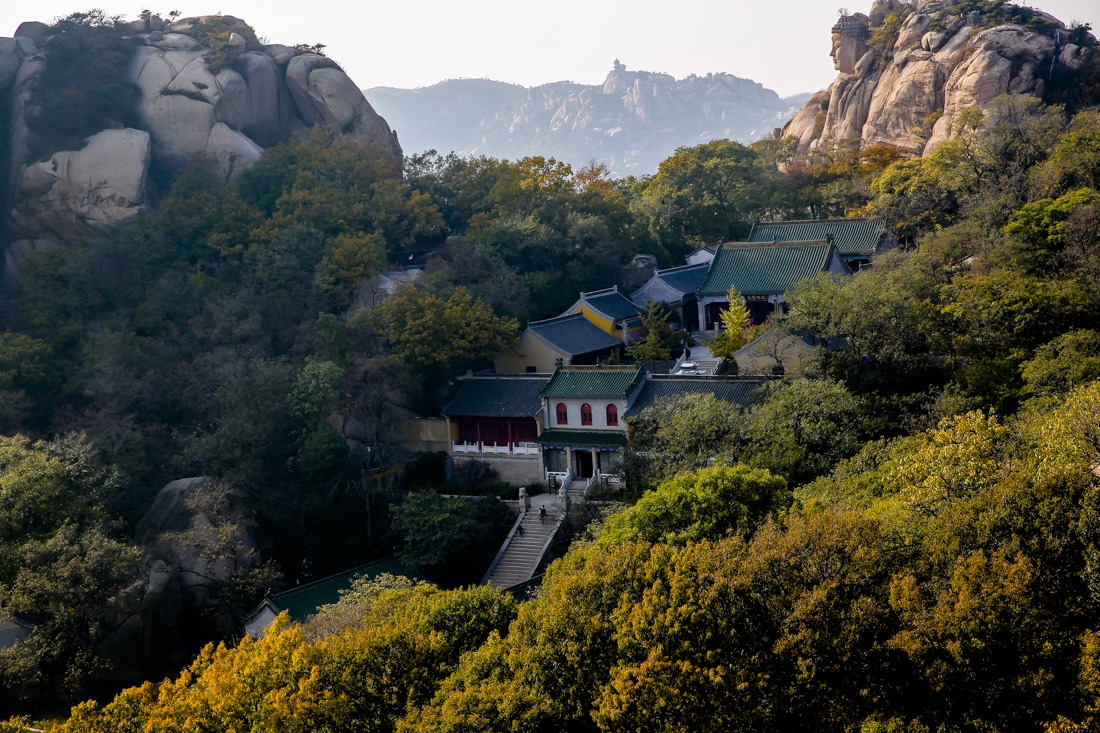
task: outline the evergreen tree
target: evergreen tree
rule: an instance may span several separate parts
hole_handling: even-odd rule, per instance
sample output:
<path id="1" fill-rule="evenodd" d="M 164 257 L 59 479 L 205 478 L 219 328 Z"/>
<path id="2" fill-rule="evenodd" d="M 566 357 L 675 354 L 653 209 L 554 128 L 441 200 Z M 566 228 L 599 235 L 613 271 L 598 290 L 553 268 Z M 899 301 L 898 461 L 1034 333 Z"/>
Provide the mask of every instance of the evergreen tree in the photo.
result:
<path id="1" fill-rule="evenodd" d="M 627 353 L 636 360 L 642 362 L 669 359 L 671 354 L 664 341 L 669 311 L 665 306 L 650 299 L 646 305 L 646 309 L 642 316 L 642 321 L 646 334 L 643 340 L 626 347 Z"/>

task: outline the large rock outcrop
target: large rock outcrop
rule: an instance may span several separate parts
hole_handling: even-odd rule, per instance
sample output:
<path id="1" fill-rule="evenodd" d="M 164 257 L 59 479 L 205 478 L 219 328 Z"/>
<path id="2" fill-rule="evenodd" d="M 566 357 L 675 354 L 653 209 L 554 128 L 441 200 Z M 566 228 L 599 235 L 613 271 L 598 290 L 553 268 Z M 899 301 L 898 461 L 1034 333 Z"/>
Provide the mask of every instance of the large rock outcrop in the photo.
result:
<path id="1" fill-rule="evenodd" d="M 1032 10 L 1015 17 L 1030 16 L 1026 25 L 1005 23 L 1001 11 L 961 13 L 956 7 L 960 0 L 920 0 L 916 3 L 876 0 L 869 15 L 845 15 L 833 28 L 833 60 L 839 74 L 827 92 L 816 94 L 783 130 L 783 134 L 797 139 L 800 152 L 857 138 L 866 146 L 886 143 L 914 156 L 926 153 L 950 137 L 954 118 L 962 109 L 987 107 L 994 98 L 1006 94 L 1047 97 L 1052 78 L 1100 63 L 1100 54 L 1092 37 L 1080 45 L 1070 42 L 1080 32 L 1072 32 L 1054 17 Z"/>
<path id="2" fill-rule="evenodd" d="M 84 241 L 103 229 L 135 218 L 156 202 L 147 176 L 152 163 L 170 173 L 200 156 L 210 159 L 219 178 L 226 184 L 258 160 L 264 148 L 305 132 L 312 125 L 326 125 L 380 150 L 393 161 L 402 155 L 396 136 L 346 74 L 327 58 L 283 45 L 260 45 L 245 22 L 231 16 L 188 18 L 168 23 L 154 16 L 131 24 L 134 48 L 125 76 L 141 90 L 135 129 L 109 129 L 90 136 L 78 150 L 55 151 L 48 160 L 35 159 L 32 150 L 33 117 L 40 111 L 36 93 L 43 70 L 49 62 L 48 27 L 40 23 L 22 23 L 15 38 L 0 38 L 0 104 L 10 105 L 10 129 L 0 131 L 7 139 L 11 167 L 0 195 L 7 214 L 0 235 L 6 258 L 5 289 L 11 289 L 27 253 L 53 245 Z M 236 50 L 228 64 L 202 42 L 212 30 L 221 33 Z"/>
<path id="3" fill-rule="evenodd" d="M 81 150 L 56 152 L 48 161 L 29 164 L 23 168 L 20 189 L 22 206 L 15 212 L 21 229 L 62 241 L 71 241 L 91 236 L 106 226 L 126 219 L 145 210 L 147 203 L 147 174 L 150 161 L 150 133 L 128 128 L 104 130 L 89 138 Z"/>
<path id="4" fill-rule="evenodd" d="M 187 605 L 198 606 L 207 601 L 212 588 L 229 581 L 235 573 L 252 566 L 256 544 L 249 519 L 244 515 L 237 497 L 217 486 L 207 477 L 194 477 L 172 481 L 163 487 L 135 528 L 136 540 L 159 564 L 154 567 L 155 574 L 167 573 L 174 577 Z M 150 579 L 150 586 L 164 585 L 164 578 Z M 227 532 L 232 532 L 232 541 L 227 540 Z"/>

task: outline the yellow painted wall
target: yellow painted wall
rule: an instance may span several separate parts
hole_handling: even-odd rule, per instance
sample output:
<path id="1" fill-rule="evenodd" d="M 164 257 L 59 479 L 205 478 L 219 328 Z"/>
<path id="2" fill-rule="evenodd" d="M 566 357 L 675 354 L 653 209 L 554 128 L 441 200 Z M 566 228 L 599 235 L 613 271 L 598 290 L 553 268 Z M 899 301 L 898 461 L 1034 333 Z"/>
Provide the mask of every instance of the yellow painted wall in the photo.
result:
<path id="1" fill-rule="evenodd" d="M 570 313 L 581 312 L 588 321 L 610 335 L 621 338 L 621 332 L 617 332 L 613 322 L 604 319 L 597 315 L 588 307 L 582 305 Z"/>
<path id="2" fill-rule="evenodd" d="M 774 366 L 782 365 L 786 374 L 798 373 L 804 363 L 815 355 L 815 351 L 800 339 L 786 334 L 774 335 L 767 331 L 736 354 L 735 358 L 741 375 L 772 375 Z"/>
<path id="3" fill-rule="evenodd" d="M 525 373 L 528 366 L 535 366 L 538 373 L 550 373 L 554 371 L 556 360 L 562 356 L 539 338 L 526 331 L 521 335 L 519 345 L 514 352 L 510 350 L 503 353 L 494 358 L 494 368 L 497 373 Z"/>
<path id="4" fill-rule="evenodd" d="M 411 418 L 405 420 L 405 444 L 408 450 L 416 452 L 425 451 L 444 451 L 449 452 L 451 448 L 451 437 L 447 419 L 437 418 Z"/>

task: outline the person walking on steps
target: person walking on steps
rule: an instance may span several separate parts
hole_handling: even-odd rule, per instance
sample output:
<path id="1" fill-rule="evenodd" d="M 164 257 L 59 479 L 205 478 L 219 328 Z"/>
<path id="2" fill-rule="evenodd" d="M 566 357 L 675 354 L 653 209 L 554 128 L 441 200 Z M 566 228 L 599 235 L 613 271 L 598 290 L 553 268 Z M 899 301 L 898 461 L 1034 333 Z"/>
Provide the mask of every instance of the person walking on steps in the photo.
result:
<path id="1" fill-rule="evenodd" d="M 540 506 L 538 511 L 539 521 L 544 523 L 546 515 L 546 511 L 545 506 Z"/>

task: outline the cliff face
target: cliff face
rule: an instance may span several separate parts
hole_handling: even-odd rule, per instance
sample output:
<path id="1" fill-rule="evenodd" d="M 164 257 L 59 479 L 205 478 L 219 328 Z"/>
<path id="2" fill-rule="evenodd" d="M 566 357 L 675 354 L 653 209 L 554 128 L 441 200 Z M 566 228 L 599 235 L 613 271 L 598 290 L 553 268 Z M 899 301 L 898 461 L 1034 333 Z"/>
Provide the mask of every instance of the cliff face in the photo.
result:
<path id="1" fill-rule="evenodd" d="M 352 81 L 332 61 L 320 55 L 280 45 L 260 45 L 245 22 L 229 16 L 181 19 L 170 24 L 154 16 L 133 23 L 127 35 L 133 51 L 123 76 L 141 91 L 132 128 L 102 130 L 85 140 L 80 149 L 55 151 L 44 161 L 35 151 L 35 119 L 42 114 L 39 86 L 50 61 L 49 28 L 40 23 L 23 23 L 13 39 L 0 38 L 0 97 L 9 113 L 8 145 L 9 185 L 0 195 L 7 208 L 4 231 L 5 281 L 9 286 L 18 279 L 21 262 L 29 251 L 84 240 L 107 227 L 136 217 L 151 205 L 150 165 L 171 173 L 200 155 L 209 158 L 225 183 L 256 162 L 265 147 L 305 132 L 308 127 L 323 124 L 381 150 L 393 160 L 402 156 L 399 144 L 384 119 L 377 115 Z M 212 63 L 214 50 L 200 42 L 214 35 L 223 41 L 217 53 L 232 63 Z"/>
<path id="2" fill-rule="evenodd" d="M 677 147 L 726 138 L 748 143 L 769 134 L 793 113 L 802 100 L 785 100 L 756 82 L 721 73 L 676 79 L 666 74 L 628 70 L 618 62 L 601 86 L 560 82 L 528 88 L 483 80 L 453 80 L 418 90 L 376 88 L 365 91 L 378 110 L 401 130 L 404 145 L 409 151 L 426 149 L 507 158 L 541 155 L 582 166 L 593 158 L 607 162 L 615 175 L 652 173 Z"/>
<path id="3" fill-rule="evenodd" d="M 858 137 L 864 146 L 887 143 L 913 155 L 924 154 L 950 137 L 953 118 L 963 109 L 987 107 L 995 97 L 1005 94 L 1034 96 L 1049 101 L 1063 101 L 1063 91 L 1078 75 L 1087 76 L 1100 62 L 1096 41 L 1085 29 L 1067 28 L 1056 18 L 1032 9 L 975 0 L 920 0 L 914 4 L 893 0 L 876 0 L 869 15 L 858 13 L 843 17 L 833 29 L 833 60 L 839 74 L 827 91 L 814 95 L 784 129 L 784 134 L 798 139 L 800 152 Z"/>

